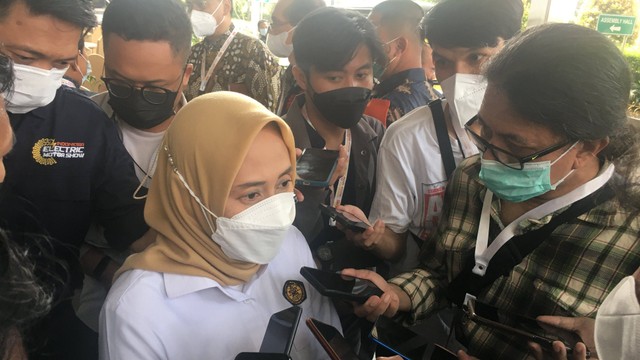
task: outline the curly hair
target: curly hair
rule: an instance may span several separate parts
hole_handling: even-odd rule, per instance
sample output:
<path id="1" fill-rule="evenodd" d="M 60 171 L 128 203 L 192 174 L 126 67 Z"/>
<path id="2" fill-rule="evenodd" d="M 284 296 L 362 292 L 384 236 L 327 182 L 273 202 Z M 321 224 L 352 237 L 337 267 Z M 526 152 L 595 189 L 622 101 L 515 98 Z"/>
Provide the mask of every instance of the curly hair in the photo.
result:
<path id="1" fill-rule="evenodd" d="M 37 255 L 37 251 L 26 250 L 15 242 L 8 233 L 0 229 L 0 355 L 5 356 L 11 349 L 16 337 L 31 323 L 48 313 L 52 305 L 52 292 L 50 287 L 44 285 L 44 281 L 39 275 L 36 270 L 35 264 L 32 260 L 32 256 Z M 33 242 L 46 240 L 40 236 L 35 239 L 29 235 Z"/>

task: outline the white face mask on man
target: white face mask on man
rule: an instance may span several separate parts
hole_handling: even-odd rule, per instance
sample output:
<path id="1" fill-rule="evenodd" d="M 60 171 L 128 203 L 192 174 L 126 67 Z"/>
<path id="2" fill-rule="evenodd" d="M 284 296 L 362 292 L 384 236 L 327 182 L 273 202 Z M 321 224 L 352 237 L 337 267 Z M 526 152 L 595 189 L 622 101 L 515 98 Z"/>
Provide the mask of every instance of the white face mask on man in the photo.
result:
<path id="1" fill-rule="evenodd" d="M 596 315 L 595 332 L 595 344 L 599 359 L 604 360 L 612 360 L 637 358 L 640 347 L 640 304 L 638 301 L 636 293 L 636 283 L 633 276 L 628 276 L 621 281 L 610 293 L 600 307 Z"/>
<path id="2" fill-rule="evenodd" d="M 268 48 L 275 56 L 279 57 L 284 58 L 289 56 L 293 50 L 293 44 L 287 44 L 286 41 L 288 37 L 290 32 L 296 28 L 292 28 L 292 29 L 288 31 L 284 31 L 278 35 L 268 34 L 266 42 Z"/>
<path id="3" fill-rule="evenodd" d="M 445 97 L 449 105 L 450 110 L 452 114 L 459 122 L 462 126 L 478 113 L 487 87 L 487 83 L 485 77 L 481 75 L 456 73 L 452 76 L 444 80 L 440 83 Z"/>
<path id="4" fill-rule="evenodd" d="M 5 101 L 7 111 L 16 114 L 23 114 L 38 108 L 43 107 L 49 104 L 54 100 L 57 90 L 62 84 L 62 79 L 68 68 L 46 70 L 26 65 L 14 64 L 15 83 L 10 92 L 3 94 Z"/>
<path id="5" fill-rule="evenodd" d="M 221 0 L 215 10 L 211 13 L 209 13 L 197 10 L 192 10 L 190 18 L 191 18 L 192 27 L 194 34 L 198 37 L 203 37 L 213 35 L 217 29 L 219 25 L 215 17 L 215 13 L 219 10 L 224 0 Z M 221 21 L 221 23 L 224 19 L 224 15 Z"/>

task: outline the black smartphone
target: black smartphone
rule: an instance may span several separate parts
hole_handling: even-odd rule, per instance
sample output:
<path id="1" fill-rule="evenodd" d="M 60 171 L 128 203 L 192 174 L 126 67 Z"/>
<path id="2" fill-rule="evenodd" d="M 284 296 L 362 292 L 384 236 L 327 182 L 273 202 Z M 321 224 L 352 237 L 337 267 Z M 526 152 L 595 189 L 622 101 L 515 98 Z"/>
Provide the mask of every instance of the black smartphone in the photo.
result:
<path id="1" fill-rule="evenodd" d="M 560 341 L 564 343 L 568 355 L 572 354 L 574 345 L 578 342 L 582 341 L 577 334 L 564 330 L 556 328 L 551 331 L 542 327 L 535 319 L 512 313 L 500 310 L 490 305 L 470 299 L 462 307 L 468 319 L 510 335 L 518 336 L 530 341 L 536 342 L 546 351 L 553 351 L 552 343 L 555 341 Z M 591 353 L 587 351 L 588 356 Z"/>
<path id="2" fill-rule="evenodd" d="M 296 169 L 296 185 L 319 187 L 327 187 L 336 168 L 340 151 L 332 150 L 327 150 L 311 148 L 303 149 L 301 157 L 297 160 Z"/>
<path id="3" fill-rule="evenodd" d="M 313 318 L 306 319 L 306 324 L 316 338 L 320 343 L 325 351 L 329 356 L 331 360 L 360 360 L 348 342 L 344 338 L 336 328 Z"/>
<path id="4" fill-rule="evenodd" d="M 289 356 L 300 318 L 303 310 L 298 306 L 293 306 L 291 307 L 273 314 L 270 319 L 259 351 L 261 353 L 281 353 Z"/>
<path id="5" fill-rule="evenodd" d="M 397 323 L 385 317 L 381 317 L 376 321 L 376 325 L 369 335 L 370 339 L 377 344 L 376 353 L 377 356 L 386 356 L 390 357 L 398 354 L 403 360 L 423 360 L 430 342 L 424 337 Z"/>
<path id="6" fill-rule="evenodd" d="M 371 226 L 351 214 L 344 212 L 339 212 L 333 207 L 323 204 L 319 204 L 320 209 L 322 213 L 328 216 L 333 219 L 339 223 L 347 229 L 356 232 L 363 232 Z"/>
<path id="7" fill-rule="evenodd" d="M 235 358 L 235 360 L 292 360 L 288 355 L 280 353 L 262 353 L 248 352 L 244 352 L 238 354 Z"/>
<path id="8" fill-rule="evenodd" d="M 310 284 L 320 292 L 324 296 L 362 303 L 366 302 L 368 298 L 374 295 L 381 296 L 383 293 L 375 284 L 368 280 L 340 275 L 339 273 L 320 270 L 308 267 L 302 267 L 300 270 L 301 275 L 310 282 Z"/>
<path id="9" fill-rule="evenodd" d="M 238 354 L 235 358 L 235 360 L 291 360 L 291 358 L 286 354 L 264 353 L 255 353 L 246 352 Z"/>

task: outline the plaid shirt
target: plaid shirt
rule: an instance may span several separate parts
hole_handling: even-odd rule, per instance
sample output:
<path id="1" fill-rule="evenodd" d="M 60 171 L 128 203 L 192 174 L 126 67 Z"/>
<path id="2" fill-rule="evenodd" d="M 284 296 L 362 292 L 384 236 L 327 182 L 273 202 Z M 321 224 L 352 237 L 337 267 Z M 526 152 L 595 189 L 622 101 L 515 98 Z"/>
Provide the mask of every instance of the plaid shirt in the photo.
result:
<path id="1" fill-rule="evenodd" d="M 621 207 L 615 198 L 605 202 L 555 229 L 550 238 L 543 242 L 505 277 L 498 278 L 493 284 L 480 293 L 478 300 L 508 311 L 530 317 L 541 315 L 580 316 L 594 317 L 598 308 L 608 293 L 622 278 L 631 274 L 640 266 L 640 218 L 637 210 L 633 211 Z M 389 280 L 399 286 L 409 295 L 412 305 L 408 321 L 412 323 L 426 318 L 439 309 L 448 305 L 444 291 L 450 282 L 460 273 L 469 257 L 473 257 L 483 198 L 486 190 L 478 178 L 480 167 L 479 157 L 475 156 L 461 163 L 447 189 L 443 216 L 433 242 L 426 243 L 420 254 L 420 268 Z M 525 359 L 528 355 L 526 341 L 497 332 L 469 321 L 464 327 L 470 353 L 482 359 Z M 551 215 L 541 219 L 528 219 L 519 224 L 520 232 L 530 231 L 550 221 Z M 496 221 L 499 210 L 498 202 L 494 200 L 490 239 L 494 238 L 503 225 Z"/>

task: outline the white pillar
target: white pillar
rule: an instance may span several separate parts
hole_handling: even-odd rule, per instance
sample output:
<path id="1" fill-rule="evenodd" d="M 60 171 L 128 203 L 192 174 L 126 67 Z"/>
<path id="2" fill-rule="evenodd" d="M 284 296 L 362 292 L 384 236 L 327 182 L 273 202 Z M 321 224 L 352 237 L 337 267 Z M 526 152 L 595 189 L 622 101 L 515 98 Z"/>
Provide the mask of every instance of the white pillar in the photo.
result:
<path id="1" fill-rule="evenodd" d="M 531 0 L 531 5 L 528 20 L 527 27 L 530 27 L 543 24 L 548 21 L 552 0 Z"/>

